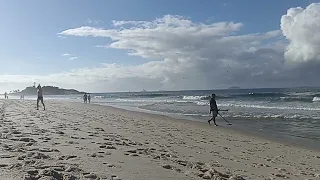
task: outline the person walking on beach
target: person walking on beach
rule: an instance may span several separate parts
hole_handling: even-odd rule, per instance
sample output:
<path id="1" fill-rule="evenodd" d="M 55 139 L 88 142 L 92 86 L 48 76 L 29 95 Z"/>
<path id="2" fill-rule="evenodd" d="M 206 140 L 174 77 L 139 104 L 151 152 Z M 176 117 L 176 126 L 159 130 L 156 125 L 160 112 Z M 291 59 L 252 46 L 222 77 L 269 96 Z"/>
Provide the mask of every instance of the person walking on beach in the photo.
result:
<path id="1" fill-rule="evenodd" d="M 208 121 L 209 125 L 212 120 L 213 120 L 215 126 L 219 126 L 216 124 L 215 118 L 217 117 L 219 109 L 218 109 L 215 98 L 215 94 L 212 94 L 212 96 L 210 100 L 210 113 L 212 113 L 212 118 L 209 120 Z"/>
<path id="2" fill-rule="evenodd" d="M 83 97 L 84 103 L 87 103 L 87 99 L 88 97 L 86 93 L 85 93 Z"/>
<path id="3" fill-rule="evenodd" d="M 92 95 L 88 94 L 88 101 L 90 104 L 91 100 L 91 96 Z"/>
<path id="4" fill-rule="evenodd" d="M 8 99 L 7 92 L 4 93 L 5 99 Z"/>
<path id="5" fill-rule="evenodd" d="M 37 101 L 37 110 L 39 110 L 39 102 L 41 101 L 42 104 L 45 111 L 45 105 L 43 99 L 43 93 L 41 85 L 39 84 L 37 88 L 37 96 L 38 94 Z"/>

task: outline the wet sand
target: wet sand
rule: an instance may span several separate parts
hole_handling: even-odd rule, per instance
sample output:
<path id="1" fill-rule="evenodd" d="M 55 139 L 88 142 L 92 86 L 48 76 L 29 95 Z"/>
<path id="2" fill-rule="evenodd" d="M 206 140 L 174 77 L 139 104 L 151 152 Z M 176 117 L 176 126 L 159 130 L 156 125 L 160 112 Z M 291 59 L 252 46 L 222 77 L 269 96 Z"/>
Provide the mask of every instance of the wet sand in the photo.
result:
<path id="1" fill-rule="evenodd" d="M 5 100 L 0 100 L 0 129 L 1 133 L 0 174 L 1 180 L 21 179 L 30 180 L 37 179 L 41 180 L 103 179 L 143 180 L 190 179 L 320 179 L 320 152 L 318 151 L 281 143 L 219 127 L 211 126 L 205 123 L 174 119 L 169 117 L 138 112 L 134 112 L 105 106 L 51 101 L 46 103 L 46 111 L 35 109 L 35 101 Z"/>

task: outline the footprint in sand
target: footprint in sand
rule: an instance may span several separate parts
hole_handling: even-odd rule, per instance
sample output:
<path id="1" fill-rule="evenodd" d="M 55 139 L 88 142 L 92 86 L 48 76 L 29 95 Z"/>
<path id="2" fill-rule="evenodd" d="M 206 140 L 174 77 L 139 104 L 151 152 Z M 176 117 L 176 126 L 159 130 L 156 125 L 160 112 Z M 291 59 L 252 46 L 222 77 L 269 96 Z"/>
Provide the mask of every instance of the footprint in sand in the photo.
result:
<path id="1" fill-rule="evenodd" d="M 67 144 L 79 144 L 79 142 L 71 141 L 66 141 Z"/>
<path id="2" fill-rule="evenodd" d="M 110 168 L 115 168 L 116 166 L 112 164 L 105 162 L 103 162 L 103 164 Z"/>
<path id="3" fill-rule="evenodd" d="M 87 156 L 92 157 L 96 157 L 101 158 L 105 156 L 101 155 L 101 153 L 96 154 L 98 153 L 93 153 L 91 154 L 87 154 Z M 108 154 L 107 153 L 107 155 L 108 155 Z M 110 155 L 111 155 L 111 154 L 110 153 Z"/>
<path id="4" fill-rule="evenodd" d="M 121 180 L 118 176 L 114 175 L 112 175 L 111 178 L 111 180 Z"/>
<path id="5" fill-rule="evenodd" d="M 67 160 L 77 158 L 77 156 L 73 155 L 68 155 L 64 156 L 65 155 L 61 156 L 57 159 L 62 160 Z"/>
<path id="6" fill-rule="evenodd" d="M 40 170 L 34 169 L 28 170 L 26 175 L 24 176 L 24 180 L 54 180 L 52 179 L 59 180 L 72 180 L 79 179 L 79 176 L 78 176 L 64 172 L 57 172 L 59 171 L 52 169 L 54 168 L 47 168 L 45 169 Z"/>

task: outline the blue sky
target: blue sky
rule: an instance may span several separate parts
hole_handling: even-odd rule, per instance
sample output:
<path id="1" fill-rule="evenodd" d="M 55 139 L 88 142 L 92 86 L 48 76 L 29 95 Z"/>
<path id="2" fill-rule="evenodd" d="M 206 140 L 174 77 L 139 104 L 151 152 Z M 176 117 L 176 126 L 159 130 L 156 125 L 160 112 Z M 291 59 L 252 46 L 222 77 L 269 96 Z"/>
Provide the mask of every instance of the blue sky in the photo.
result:
<path id="1" fill-rule="evenodd" d="M 255 33 L 262 33 L 280 29 L 280 22 L 281 16 L 285 14 L 289 8 L 299 6 L 304 8 L 315 1 L 291 0 L 274 1 L 238 0 L 233 1 L 211 0 L 200 1 L 182 0 L 169 1 L 169 0 L 158 1 L 148 0 L 101 0 L 91 1 L 73 0 L 65 1 L 59 0 L 51 1 L 33 0 L 27 1 L 3 0 L 0 6 L 0 64 L 0 75 L 47 75 L 65 72 L 75 69 L 99 67 L 103 63 L 111 64 L 114 63 L 125 66 L 132 65 L 140 65 L 151 60 L 137 56 L 128 56 L 126 50 L 111 48 L 99 48 L 94 46 L 101 45 L 105 45 L 111 43 L 110 38 L 98 37 L 86 37 L 70 36 L 58 37 L 58 33 L 68 29 L 77 28 L 83 26 L 108 29 L 113 28 L 112 24 L 112 20 L 133 21 L 143 20 L 144 21 L 150 21 L 168 14 L 175 15 L 179 15 L 187 18 L 194 22 L 208 23 L 223 22 L 221 21 L 240 23 L 244 25 L 236 34 L 241 35 Z M 70 57 L 77 57 L 77 59 L 69 60 Z M 61 56 L 66 53 L 70 54 L 70 56 Z"/>

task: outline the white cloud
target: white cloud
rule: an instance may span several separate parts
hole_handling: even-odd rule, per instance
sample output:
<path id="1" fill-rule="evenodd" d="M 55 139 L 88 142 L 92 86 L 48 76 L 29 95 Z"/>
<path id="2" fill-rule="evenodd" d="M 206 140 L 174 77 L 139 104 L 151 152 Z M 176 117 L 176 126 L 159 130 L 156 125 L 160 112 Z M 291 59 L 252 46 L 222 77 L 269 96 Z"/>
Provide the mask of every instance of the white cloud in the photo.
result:
<path id="1" fill-rule="evenodd" d="M 93 47 L 100 48 L 108 48 L 108 46 L 106 45 L 97 45 Z"/>
<path id="2" fill-rule="evenodd" d="M 70 57 L 69 60 L 75 60 L 79 58 L 75 56 L 74 56 L 72 57 Z"/>
<path id="3" fill-rule="evenodd" d="M 70 56 L 72 54 L 66 53 L 65 53 L 60 56 Z"/>
<path id="4" fill-rule="evenodd" d="M 61 39 L 65 39 L 67 37 L 59 35 L 57 37 Z"/>
<path id="5" fill-rule="evenodd" d="M 105 30 L 100 28 L 96 28 L 87 26 L 84 26 L 79 28 L 66 30 L 58 34 L 62 35 L 66 35 L 81 36 L 86 36 L 103 37 L 107 37 L 111 36 L 108 34 L 114 33 L 112 32 L 116 33 L 116 31 L 110 30 Z"/>
<path id="6" fill-rule="evenodd" d="M 304 9 L 300 7 L 294 8 L 290 8 L 287 12 L 287 14 L 282 16 L 281 21 L 281 28 L 284 36 L 289 40 L 289 44 L 285 53 L 285 57 L 288 63 L 298 63 L 312 61 L 320 61 L 320 3 L 312 3 Z"/>
<path id="7" fill-rule="evenodd" d="M 89 27 L 82 27 L 73 29 L 69 29 L 60 33 L 62 35 L 105 37 L 111 38 L 114 41 L 106 47 L 110 48 L 123 49 L 128 51 L 129 55 L 139 56 L 150 59 L 161 59 L 164 61 L 152 61 L 139 66 L 129 67 L 113 67 L 114 71 L 113 77 L 122 80 L 131 78 L 152 79 L 158 81 L 159 86 L 169 89 L 198 88 L 211 88 L 230 85 L 238 80 L 239 74 L 246 77 L 241 84 L 252 84 L 252 80 L 258 76 L 262 77 L 264 74 L 269 73 L 278 68 L 277 66 L 283 62 L 277 52 L 269 51 L 263 51 L 264 46 L 264 41 L 269 41 L 277 38 L 281 35 L 281 31 L 277 30 L 264 33 L 241 35 L 236 35 L 237 31 L 244 25 L 240 23 L 228 22 L 222 22 L 211 24 L 195 23 L 181 16 L 172 16 L 168 15 L 150 22 L 142 21 L 113 21 L 114 25 L 119 29 L 105 29 Z M 273 60 L 271 56 L 276 56 L 281 59 Z M 110 68 L 104 72 L 110 74 Z M 263 60 L 273 62 L 269 63 L 262 62 Z M 246 72 L 252 71 L 252 76 Z M 124 25 L 131 25 L 125 29 Z M 128 77 L 123 77 L 124 73 Z M 187 79 L 187 81 L 182 81 L 182 79 Z M 100 71 L 101 75 L 104 71 Z M 263 69 L 262 73 L 259 72 Z"/>
<path id="8" fill-rule="evenodd" d="M 102 23 L 104 22 L 101 20 L 97 20 L 87 19 L 86 22 L 88 24 L 94 24 L 96 25 Z"/>
<path id="9" fill-rule="evenodd" d="M 231 86 L 252 87 L 275 87 L 309 85 L 318 85 L 318 78 L 320 74 L 320 66 L 317 62 L 320 51 L 319 45 L 320 9 L 319 4 L 312 4 L 305 9 L 299 8 L 290 9 L 281 19 L 281 30 L 275 30 L 262 33 L 239 34 L 240 28 L 245 28 L 242 23 L 230 22 L 221 22 L 209 24 L 196 23 L 184 17 L 167 15 L 153 21 L 113 21 L 114 27 L 110 29 L 95 28 L 87 26 L 66 30 L 59 33 L 60 36 L 103 37 L 111 39 L 111 43 L 104 47 L 124 50 L 130 55 L 146 58 L 149 62 L 139 65 L 124 66 L 117 64 L 104 64 L 99 67 L 78 69 L 67 72 L 45 76 L 11 76 L 6 77 L 0 76 L 0 83 L 12 81 L 23 83 L 31 80 L 69 88 L 76 88 L 88 91 L 108 91 L 139 90 L 143 89 L 152 90 L 165 89 L 169 90 L 180 89 L 203 89 L 222 88 Z M 290 68 L 285 66 L 285 62 L 307 62 Z M 302 14 L 308 18 L 302 18 Z M 96 47 L 103 47 L 101 44 Z"/>

